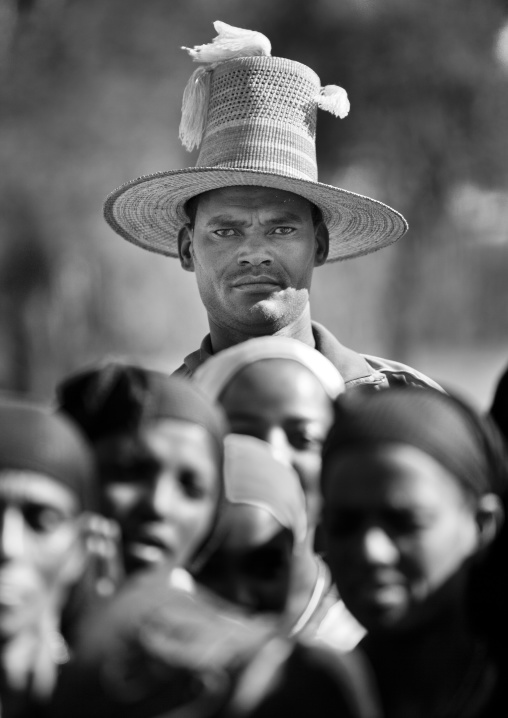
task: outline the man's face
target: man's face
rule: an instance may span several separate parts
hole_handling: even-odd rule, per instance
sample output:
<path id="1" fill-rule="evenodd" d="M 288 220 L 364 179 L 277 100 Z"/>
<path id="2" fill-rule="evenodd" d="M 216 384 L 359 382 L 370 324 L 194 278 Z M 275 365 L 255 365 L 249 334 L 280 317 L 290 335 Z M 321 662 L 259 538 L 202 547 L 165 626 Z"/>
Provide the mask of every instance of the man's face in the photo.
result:
<path id="1" fill-rule="evenodd" d="M 229 504 L 224 521 L 224 536 L 219 547 L 208 560 L 199 576 L 199 581 L 221 596 L 253 612 L 268 612 L 281 613 L 285 607 L 290 585 L 293 543 L 292 531 L 284 528 L 266 509 L 256 506 L 237 504 Z"/>
<path id="2" fill-rule="evenodd" d="M 105 513 L 117 521 L 121 529 L 124 559 L 127 573 L 166 561 L 183 566 L 192 556 L 210 530 L 215 516 L 220 490 L 220 473 L 217 451 L 207 431 L 201 426 L 183 421 L 164 419 L 152 423 L 143 428 L 139 436 L 124 435 L 104 440 L 97 446 Z"/>
<path id="3" fill-rule="evenodd" d="M 254 362 L 236 375 L 219 398 L 226 412 L 233 433 L 251 435 L 269 443 L 280 457 L 292 466 L 299 475 L 306 500 L 309 526 L 316 526 L 321 503 L 319 482 L 322 446 L 333 421 L 332 403 L 318 379 L 306 368 L 294 361 L 282 359 L 269 359 Z"/>
<path id="4" fill-rule="evenodd" d="M 201 297 L 210 319 L 217 324 L 231 329 L 261 334 L 274 331 L 288 325 L 301 315 L 308 302 L 313 268 L 325 262 L 328 248 L 328 237 L 324 223 L 314 227 L 310 202 L 292 193 L 268 188 L 236 186 L 207 192 L 199 197 L 194 226 L 183 229 L 180 235 L 179 247 L 182 266 L 189 271 L 195 271 Z"/>
<path id="5" fill-rule="evenodd" d="M 25 629 L 38 624 L 45 609 L 49 606 L 58 608 L 62 604 L 69 586 L 78 576 L 83 565 L 84 551 L 81 539 L 82 528 L 77 497 L 71 490 L 48 476 L 31 472 L 7 470 L 0 473 L 0 639 L 6 639 Z"/>
<path id="6" fill-rule="evenodd" d="M 467 558 L 475 552 L 477 544 L 477 529 L 473 504 L 453 476 L 435 460 L 415 447 L 399 444 L 372 447 L 352 448 L 333 457 L 324 470 L 324 526 L 328 562 L 340 593 L 350 611 L 371 632 L 391 630 L 404 631 L 427 623 L 449 613 L 450 607 L 457 609 L 463 590 L 463 570 Z"/>

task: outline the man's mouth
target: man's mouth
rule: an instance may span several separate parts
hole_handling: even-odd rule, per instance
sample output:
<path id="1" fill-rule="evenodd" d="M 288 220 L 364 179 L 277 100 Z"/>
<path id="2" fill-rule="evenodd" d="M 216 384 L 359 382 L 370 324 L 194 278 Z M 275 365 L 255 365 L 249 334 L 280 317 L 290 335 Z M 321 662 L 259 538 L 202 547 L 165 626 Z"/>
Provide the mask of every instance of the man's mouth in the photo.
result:
<path id="1" fill-rule="evenodd" d="M 239 291 L 256 292 L 271 292 L 277 289 L 283 289 L 280 281 L 268 275 L 244 275 L 239 277 L 233 281 L 232 286 Z"/>

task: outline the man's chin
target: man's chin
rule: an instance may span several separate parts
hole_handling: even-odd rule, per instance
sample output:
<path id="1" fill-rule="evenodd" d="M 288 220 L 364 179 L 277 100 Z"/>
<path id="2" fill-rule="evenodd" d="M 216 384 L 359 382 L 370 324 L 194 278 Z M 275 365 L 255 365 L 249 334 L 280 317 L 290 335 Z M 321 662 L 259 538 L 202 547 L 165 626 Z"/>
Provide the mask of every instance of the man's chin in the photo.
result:
<path id="1" fill-rule="evenodd" d="M 287 307 L 276 298 L 267 298 L 257 302 L 250 307 L 249 314 L 249 318 L 254 321 L 258 320 L 262 323 L 271 323 L 280 321 L 287 313 Z"/>
<path id="2" fill-rule="evenodd" d="M 275 329 L 285 326 L 296 320 L 300 316 L 308 301 L 308 292 L 305 290 L 296 290 L 292 288 L 288 288 L 274 293 L 267 297 L 260 299 L 251 305 L 249 312 L 249 317 L 252 322 L 257 320 L 261 323 L 269 323 L 275 325 Z"/>

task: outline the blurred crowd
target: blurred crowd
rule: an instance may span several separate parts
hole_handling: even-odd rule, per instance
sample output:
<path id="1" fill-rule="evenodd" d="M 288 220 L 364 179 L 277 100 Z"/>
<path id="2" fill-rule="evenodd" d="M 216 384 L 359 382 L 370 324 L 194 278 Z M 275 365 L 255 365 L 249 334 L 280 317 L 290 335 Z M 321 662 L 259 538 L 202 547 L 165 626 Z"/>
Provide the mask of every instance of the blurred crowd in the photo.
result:
<path id="1" fill-rule="evenodd" d="M 1 705 L 4 716 L 273 716 L 278 715 L 412 716 L 501 716 L 506 708 L 505 586 L 506 530 L 503 520 L 508 484 L 508 411 L 507 372 L 499 383 L 490 415 L 483 415 L 456 396 L 432 388 L 407 386 L 382 390 L 363 386 L 345 391 L 341 374 L 319 352 L 293 339 L 263 336 L 224 351 L 207 361 L 190 381 L 129 364 L 111 361 L 83 369 L 60 382 L 53 406 L 41 406 L 10 395 L 0 400 L 0 476 L 1 554 L 0 579 Z"/>

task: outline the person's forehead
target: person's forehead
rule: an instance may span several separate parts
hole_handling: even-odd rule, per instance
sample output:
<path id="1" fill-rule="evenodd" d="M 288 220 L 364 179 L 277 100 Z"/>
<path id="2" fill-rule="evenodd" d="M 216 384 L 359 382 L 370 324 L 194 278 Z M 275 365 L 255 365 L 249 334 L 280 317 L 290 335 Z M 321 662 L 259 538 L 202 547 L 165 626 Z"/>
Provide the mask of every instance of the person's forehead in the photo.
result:
<path id="1" fill-rule="evenodd" d="M 72 511 L 77 510 L 79 503 L 78 495 L 68 487 L 62 484 L 48 475 L 32 471 L 16 470 L 1 470 L 0 475 L 0 501 L 4 504 L 11 504 L 36 503 Z"/>
<path id="2" fill-rule="evenodd" d="M 188 421 L 172 419 L 159 419 L 147 424 L 140 433 L 143 446 L 159 461 L 167 461 L 172 462 L 183 460 L 188 462 L 190 458 L 196 466 L 215 466 L 218 462 L 218 451 L 210 433 L 201 425 Z"/>
<path id="3" fill-rule="evenodd" d="M 418 448 L 407 444 L 388 443 L 379 445 L 352 447 L 336 455 L 325 468 L 325 478 L 324 491 L 327 501 L 336 501 L 337 505 L 376 506 L 389 505 L 393 507 L 405 508 L 414 505 L 440 505 L 463 500 L 464 494 L 459 481 L 443 466 L 432 457 Z"/>
<path id="4" fill-rule="evenodd" d="M 310 404 L 331 404 L 321 383 L 311 370 L 294 360 L 285 358 L 271 358 L 253 362 L 242 368 L 232 379 L 224 393 L 231 397 L 237 394 L 257 396 L 261 393 L 265 393 L 271 396 L 275 401 L 285 399 L 295 401 L 300 398 L 304 398 Z"/>
<path id="5" fill-rule="evenodd" d="M 209 191 L 200 195 L 197 199 L 199 213 L 209 213 L 228 210 L 258 210 L 263 209 L 281 212 L 293 212 L 311 216 L 311 203 L 303 197 L 287 191 L 270 188 L 245 186 L 234 186 Z"/>

